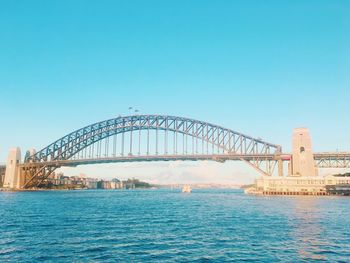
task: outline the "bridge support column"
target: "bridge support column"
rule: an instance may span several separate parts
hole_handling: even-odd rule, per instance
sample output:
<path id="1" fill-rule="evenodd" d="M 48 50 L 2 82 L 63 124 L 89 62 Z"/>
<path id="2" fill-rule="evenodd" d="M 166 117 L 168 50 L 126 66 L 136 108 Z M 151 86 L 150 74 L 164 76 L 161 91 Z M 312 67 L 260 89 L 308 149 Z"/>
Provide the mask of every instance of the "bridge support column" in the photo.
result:
<path id="1" fill-rule="evenodd" d="M 9 152 L 8 158 L 7 160 L 6 169 L 3 186 L 5 188 L 16 189 L 20 188 L 20 170 L 18 167 L 19 162 L 20 164 L 21 158 L 21 151 L 19 147 L 12 149 Z"/>
<path id="2" fill-rule="evenodd" d="M 283 161 L 280 157 L 280 159 L 278 159 L 278 174 L 279 176 L 283 176 Z"/>
<path id="3" fill-rule="evenodd" d="M 311 137 L 307 128 L 297 128 L 293 130 L 292 147 L 293 150 L 291 167 L 292 169 L 292 175 L 297 176 L 317 176 L 317 169 L 315 166 L 314 156 L 313 154 L 311 141 Z"/>

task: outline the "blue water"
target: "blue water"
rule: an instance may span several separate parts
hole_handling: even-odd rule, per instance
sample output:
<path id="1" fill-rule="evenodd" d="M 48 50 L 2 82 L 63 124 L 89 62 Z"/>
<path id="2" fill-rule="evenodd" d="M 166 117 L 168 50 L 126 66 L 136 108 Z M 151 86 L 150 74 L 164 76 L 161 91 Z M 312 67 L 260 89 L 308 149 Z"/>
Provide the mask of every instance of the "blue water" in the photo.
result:
<path id="1" fill-rule="evenodd" d="M 40 261 L 61 262 L 212 262 L 247 261 L 269 262 L 273 261 L 290 262 L 321 260 L 335 262 L 350 262 L 350 197 L 259 197 L 249 196 L 238 190 L 194 190 L 192 194 L 183 194 L 176 190 L 140 190 L 122 191 L 90 190 L 85 191 L 6 192 L 0 192 L 0 262 L 35 262 Z"/>

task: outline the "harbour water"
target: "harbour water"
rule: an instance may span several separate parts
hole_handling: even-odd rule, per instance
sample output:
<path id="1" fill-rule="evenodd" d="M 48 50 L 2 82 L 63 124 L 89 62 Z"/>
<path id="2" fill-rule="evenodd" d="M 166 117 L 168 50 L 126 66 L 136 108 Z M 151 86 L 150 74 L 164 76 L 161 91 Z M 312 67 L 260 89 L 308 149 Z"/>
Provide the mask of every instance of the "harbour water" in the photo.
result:
<path id="1" fill-rule="evenodd" d="M 320 260 L 335 262 L 350 262 L 350 197 L 274 196 L 258 197 L 246 195 L 240 190 L 194 189 L 191 194 L 182 194 L 181 189 L 173 190 L 163 190 L 119 190 L 53 191 L 31 192 L 0 192 L 0 262 L 35 262 L 39 261 L 58 262 L 217 262 L 239 261 L 282 262 L 294 262 Z"/>

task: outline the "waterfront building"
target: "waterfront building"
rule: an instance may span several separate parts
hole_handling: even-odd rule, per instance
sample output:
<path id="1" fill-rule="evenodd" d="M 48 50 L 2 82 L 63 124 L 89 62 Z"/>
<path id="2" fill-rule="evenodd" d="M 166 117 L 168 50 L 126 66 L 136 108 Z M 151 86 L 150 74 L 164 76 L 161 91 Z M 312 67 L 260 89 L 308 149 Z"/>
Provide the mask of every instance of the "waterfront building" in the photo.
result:
<path id="1" fill-rule="evenodd" d="M 124 185 L 125 189 L 135 189 L 136 187 L 134 183 L 125 183 Z"/>
<path id="2" fill-rule="evenodd" d="M 291 162 L 289 166 L 289 175 L 285 177 L 268 177 L 264 176 L 256 180 L 253 188 L 246 189 L 247 193 L 259 194 L 286 195 L 314 195 L 343 194 L 350 193 L 350 174 L 342 175 L 336 175 L 318 176 L 318 171 L 315 164 L 311 141 L 311 137 L 307 128 L 298 128 L 293 131 L 292 147 L 293 151 Z"/>
<path id="3" fill-rule="evenodd" d="M 115 178 L 111 180 L 111 189 L 120 189 L 124 188 L 124 186 L 123 182 L 116 178 Z"/>
<path id="4" fill-rule="evenodd" d="M 86 188 L 91 189 L 97 189 L 98 185 L 97 183 L 98 183 L 97 179 L 88 178 L 87 180 L 86 178 L 85 184 Z"/>
<path id="5" fill-rule="evenodd" d="M 328 175 L 323 177 L 319 176 L 312 176 L 302 177 L 290 176 L 283 178 L 261 178 L 256 180 L 256 187 L 257 193 L 268 194 L 297 195 L 327 195 L 332 193 L 328 190 L 335 188 L 342 187 L 342 189 L 347 191 L 350 190 L 350 175 Z"/>
<path id="6" fill-rule="evenodd" d="M 102 187 L 100 188 L 105 189 L 111 189 L 111 182 L 109 181 L 102 181 Z"/>

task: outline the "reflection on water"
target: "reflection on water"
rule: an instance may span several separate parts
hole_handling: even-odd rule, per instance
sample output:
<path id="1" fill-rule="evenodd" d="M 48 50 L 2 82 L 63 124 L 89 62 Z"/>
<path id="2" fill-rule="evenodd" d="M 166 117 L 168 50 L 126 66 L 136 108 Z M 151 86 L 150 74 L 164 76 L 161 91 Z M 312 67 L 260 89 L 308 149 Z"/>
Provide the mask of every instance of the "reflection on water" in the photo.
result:
<path id="1" fill-rule="evenodd" d="M 350 224 L 349 198 L 311 197 L 257 197 L 244 195 L 242 191 L 232 190 L 195 190 L 190 194 L 182 194 L 180 190 L 93 191 L 52 191 L 36 193 L 27 192 L 19 193 L 0 193 L 0 261 L 55 261 L 66 262 L 77 261 L 82 262 L 91 261 L 176 262 L 201 261 L 218 262 L 243 261 L 276 262 L 307 262 L 315 260 L 350 262 L 350 239 L 349 228 Z"/>
<path id="2" fill-rule="evenodd" d="M 329 243 L 323 241 L 321 236 L 323 231 L 323 227 L 320 223 L 320 218 L 319 218 L 322 214 L 317 205 L 317 199 L 313 197 L 302 197 L 294 199 L 294 208 L 293 213 L 295 218 L 293 219 L 297 222 L 293 232 L 294 239 L 298 247 L 298 251 L 301 258 L 306 260 L 311 259 L 319 259 L 325 260 L 327 259 L 325 255 L 322 255 L 323 247 L 330 245 Z"/>

